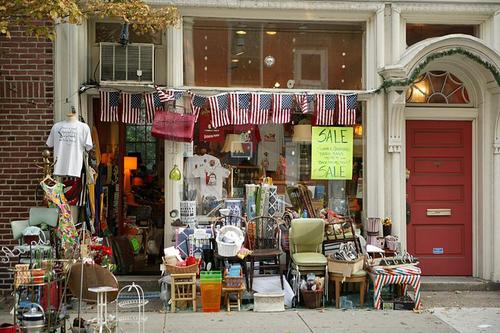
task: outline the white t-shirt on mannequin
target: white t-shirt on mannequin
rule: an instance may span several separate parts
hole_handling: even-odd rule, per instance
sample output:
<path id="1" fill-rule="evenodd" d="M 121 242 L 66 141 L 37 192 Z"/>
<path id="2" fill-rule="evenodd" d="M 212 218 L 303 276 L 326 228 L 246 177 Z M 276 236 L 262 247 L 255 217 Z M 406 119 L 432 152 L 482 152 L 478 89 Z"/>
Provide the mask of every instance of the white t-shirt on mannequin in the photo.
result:
<path id="1" fill-rule="evenodd" d="M 83 156 L 84 150 L 90 151 L 93 147 L 90 129 L 88 125 L 75 119 L 77 118 L 68 117 L 68 119 L 54 124 L 47 140 L 46 145 L 54 148 L 54 158 L 56 161 L 54 168 L 54 175 L 80 177 L 83 164 Z"/>

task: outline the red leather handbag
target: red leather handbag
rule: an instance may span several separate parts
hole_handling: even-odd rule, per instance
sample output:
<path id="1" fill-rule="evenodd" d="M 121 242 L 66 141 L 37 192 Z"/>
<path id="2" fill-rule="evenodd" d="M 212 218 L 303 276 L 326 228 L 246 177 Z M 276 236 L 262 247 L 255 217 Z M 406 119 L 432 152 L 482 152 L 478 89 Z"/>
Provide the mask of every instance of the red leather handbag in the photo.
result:
<path id="1" fill-rule="evenodd" d="M 195 119 L 195 115 L 189 114 L 184 114 L 168 111 L 156 111 L 151 132 L 152 136 L 167 140 L 185 142 L 191 142 L 193 139 L 193 135 Z"/>

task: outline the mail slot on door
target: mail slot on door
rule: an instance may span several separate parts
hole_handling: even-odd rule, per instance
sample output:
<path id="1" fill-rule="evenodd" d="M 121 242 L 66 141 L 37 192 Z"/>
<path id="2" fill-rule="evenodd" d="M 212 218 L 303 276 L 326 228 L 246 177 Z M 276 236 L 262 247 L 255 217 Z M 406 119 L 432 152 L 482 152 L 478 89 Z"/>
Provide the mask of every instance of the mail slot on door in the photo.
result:
<path id="1" fill-rule="evenodd" d="M 433 209 L 427 209 L 427 216 L 451 216 L 451 209 L 440 209 L 437 208 Z"/>

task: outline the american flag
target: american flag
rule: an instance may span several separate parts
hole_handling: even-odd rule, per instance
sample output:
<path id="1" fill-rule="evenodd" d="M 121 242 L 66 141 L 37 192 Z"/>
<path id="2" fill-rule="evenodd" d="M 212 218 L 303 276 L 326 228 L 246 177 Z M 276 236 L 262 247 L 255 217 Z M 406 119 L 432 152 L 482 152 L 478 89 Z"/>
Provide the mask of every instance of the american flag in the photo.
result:
<path id="1" fill-rule="evenodd" d="M 338 124 L 343 125 L 354 125 L 356 122 L 357 95 L 358 94 L 351 94 L 349 95 L 338 95 Z"/>
<path id="2" fill-rule="evenodd" d="M 293 94 L 281 94 L 275 93 L 277 94 L 273 94 L 273 109 L 272 122 L 276 124 L 281 124 L 290 122 L 291 115 L 291 111 L 293 104 Z"/>
<path id="3" fill-rule="evenodd" d="M 120 92 L 110 91 L 100 91 L 101 108 L 100 121 L 105 122 L 118 122 L 118 112 L 120 97 Z"/>
<path id="4" fill-rule="evenodd" d="M 251 100 L 250 118 L 249 120 L 250 124 L 255 124 L 259 125 L 262 124 L 266 124 L 268 120 L 268 115 L 271 108 L 272 102 L 272 94 L 268 93 L 252 93 Z"/>
<path id="5" fill-rule="evenodd" d="M 335 109 L 337 94 L 330 94 L 316 94 L 316 125 L 335 125 Z"/>
<path id="6" fill-rule="evenodd" d="M 192 110 L 192 114 L 196 115 L 195 116 L 196 121 L 205 103 L 206 99 L 206 97 L 195 94 L 190 92 L 190 102 Z"/>
<path id="7" fill-rule="evenodd" d="M 228 93 L 223 93 L 209 97 L 209 101 L 211 114 L 211 124 L 213 128 L 216 128 L 228 125 L 230 124 L 229 113 L 229 97 Z"/>
<path id="8" fill-rule="evenodd" d="M 158 93 L 154 92 L 152 93 L 146 93 L 145 95 L 146 117 L 146 122 L 148 123 L 152 123 L 154 119 L 155 112 L 159 110 L 162 111 L 164 110 L 164 106 L 160 99 Z"/>
<path id="9" fill-rule="evenodd" d="M 241 93 L 237 92 L 229 94 L 230 98 L 230 121 L 232 125 L 244 125 L 249 123 L 248 115 L 250 108 L 251 93 Z"/>
<path id="10" fill-rule="evenodd" d="M 155 88 L 159 96 L 161 102 L 164 102 L 175 101 L 183 96 L 184 92 L 183 90 L 173 89 L 168 89 L 164 90 L 157 86 L 155 86 Z"/>
<path id="11" fill-rule="evenodd" d="M 138 124 L 140 121 L 140 116 L 142 100 L 143 96 L 140 94 L 122 93 L 123 103 L 123 107 L 122 122 L 130 124 Z"/>
<path id="12" fill-rule="evenodd" d="M 309 111 L 309 106 L 313 103 L 314 99 L 314 95 L 312 95 L 305 93 L 301 93 L 299 94 L 295 94 L 295 98 L 298 105 L 300 106 L 302 114 L 303 113 L 308 113 Z"/>

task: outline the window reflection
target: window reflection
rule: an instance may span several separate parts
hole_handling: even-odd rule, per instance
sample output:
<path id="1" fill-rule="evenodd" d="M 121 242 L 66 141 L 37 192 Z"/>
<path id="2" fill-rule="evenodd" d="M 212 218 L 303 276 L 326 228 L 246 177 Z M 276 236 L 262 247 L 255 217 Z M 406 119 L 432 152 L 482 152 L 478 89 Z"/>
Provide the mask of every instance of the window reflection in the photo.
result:
<path id="1" fill-rule="evenodd" d="M 362 89 L 362 39 L 365 28 L 361 23 L 329 24 L 283 22 L 275 23 L 256 21 L 206 20 L 189 18 L 184 21 L 185 63 L 185 85 L 225 87 L 233 86 L 246 87 L 265 87 L 335 89 Z"/>

